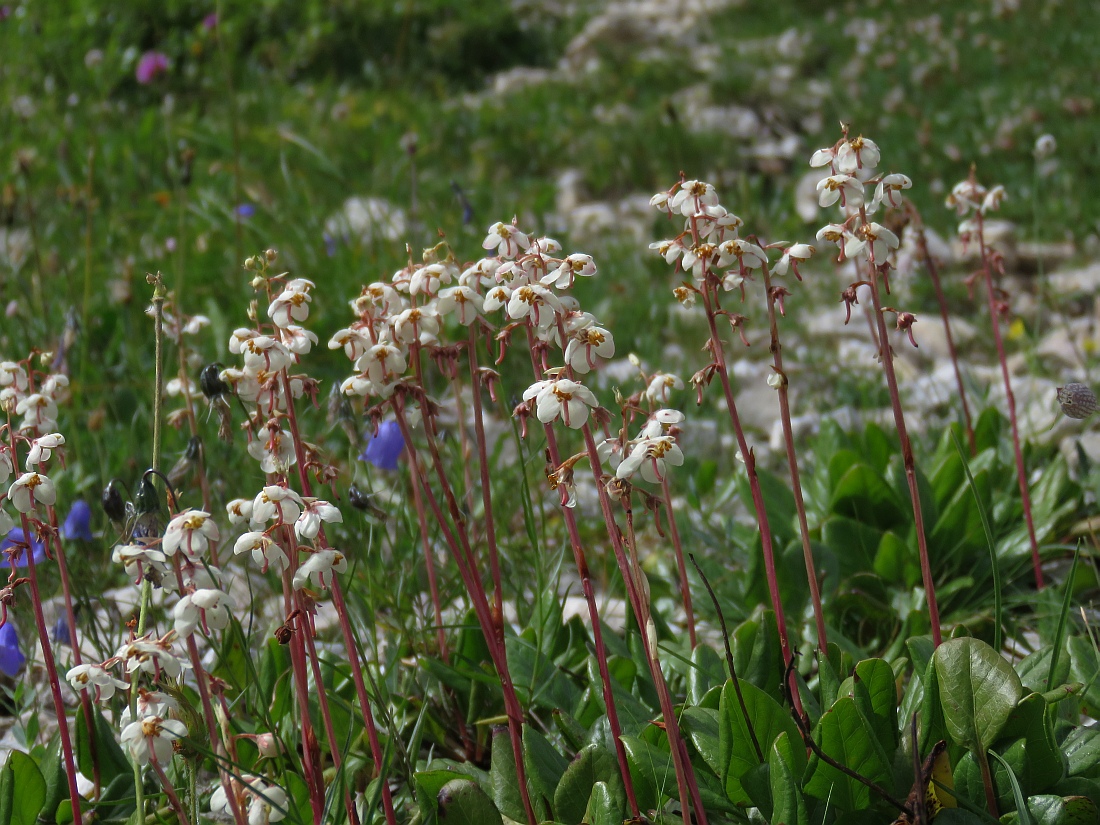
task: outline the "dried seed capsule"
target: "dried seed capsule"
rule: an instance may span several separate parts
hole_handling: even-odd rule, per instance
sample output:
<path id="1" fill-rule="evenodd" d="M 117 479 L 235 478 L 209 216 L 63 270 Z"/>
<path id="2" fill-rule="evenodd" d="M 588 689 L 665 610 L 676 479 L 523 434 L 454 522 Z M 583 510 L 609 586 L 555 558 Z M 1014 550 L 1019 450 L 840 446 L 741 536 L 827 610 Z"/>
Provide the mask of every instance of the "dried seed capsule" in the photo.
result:
<path id="1" fill-rule="evenodd" d="M 1092 390 L 1086 385 L 1074 382 L 1061 387 L 1057 388 L 1057 400 L 1064 414 L 1068 417 L 1075 419 L 1084 419 L 1100 410 L 1100 404 Z"/>

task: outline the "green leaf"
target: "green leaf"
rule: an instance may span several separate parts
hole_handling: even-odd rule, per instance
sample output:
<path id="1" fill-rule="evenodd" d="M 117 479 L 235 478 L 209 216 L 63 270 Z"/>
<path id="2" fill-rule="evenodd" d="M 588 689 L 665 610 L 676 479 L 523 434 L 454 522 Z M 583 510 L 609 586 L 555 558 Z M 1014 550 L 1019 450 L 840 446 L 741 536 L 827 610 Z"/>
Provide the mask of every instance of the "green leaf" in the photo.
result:
<path id="1" fill-rule="evenodd" d="M 655 794 L 656 802 L 651 807 L 660 808 L 668 798 L 679 799 L 675 769 L 670 752 L 659 749 L 637 737 L 623 736 L 622 740 L 625 747 L 632 778 L 635 788 L 643 787 L 649 789 Z"/>
<path id="2" fill-rule="evenodd" d="M 1030 654 L 1016 664 L 1015 668 L 1021 679 L 1023 686 L 1030 691 L 1041 693 L 1047 690 L 1046 683 L 1050 672 L 1053 650 L 1053 646 L 1044 646 Z M 1057 663 L 1054 685 L 1065 684 L 1070 676 L 1070 661 L 1068 656 L 1060 656 Z"/>
<path id="3" fill-rule="evenodd" d="M 763 468 L 757 467 L 757 476 L 763 497 L 767 517 L 772 530 L 776 546 L 782 547 L 798 537 L 796 522 L 796 511 L 794 497 L 788 482 Z M 745 506 L 751 510 L 753 501 L 747 475 L 738 475 L 739 491 Z"/>
<path id="4" fill-rule="evenodd" d="M 888 789 L 893 785 L 891 766 L 878 745 L 872 728 L 851 697 L 841 697 L 821 718 L 815 731 L 815 739 L 823 752 L 837 762 Z M 829 799 L 831 805 L 845 812 L 862 810 L 870 807 L 873 801 L 870 790 L 864 785 L 823 761 L 814 754 L 810 760 L 803 789 L 805 794 L 822 800 Z"/>
<path id="5" fill-rule="evenodd" d="M 727 677 L 727 667 L 724 657 L 719 655 L 713 648 L 704 643 L 699 643 L 691 653 L 691 666 L 687 671 L 688 694 L 691 704 L 697 705 L 701 703 L 706 693 L 716 685 L 722 685 Z"/>
<path id="6" fill-rule="evenodd" d="M 515 759 L 508 728 L 503 725 L 493 728 L 491 751 L 490 780 L 495 808 L 502 814 L 516 820 L 526 820 L 526 815 L 519 789 Z"/>
<path id="7" fill-rule="evenodd" d="M 753 685 L 742 681 L 740 685 L 747 714 L 743 713 L 731 679 L 723 689 L 719 713 L 719 763 L 723 770 L 718 775 L 723 781 L 728 798 L 736 804 L 751 802 L 740 781 L 751 770 L 762 763 L 753 745 L 749 730 L 750 723 L 755 734 L 765 762 L 771 745 L 781 733 L 787 733 L 788 741 L 800 743 L 801 737 L 797 727 L 789 712 L 769 695 Z M 794 765 L 796 773 L 800 773 L 805 766 L 804 750 L 796 748 Z"/>
<path id="8" fill-rule="evenodd" d="M 773 808 L 771 822 L 777 825 L 808 825 L 809 820 L 807 806 L 801 791 L 801 774 L 796 771 L 796 764 L 793 753 L 796 746 L 799 751 L 804 750 L 800 742 L 793 747 L 786 732 L 782 732 L 773 742 L 768 757 L 769 770 Z"/>
<path id="9" fill-rule="evenodd" d="M 97 708 L 93 710 L 93 721 L 95 726 L 94 743 L 94 753 L 99 766 L 102 785 L 108 785 L 119 776 L 133 776 L 133 768 L 116 741 L 114 732 Z M 92 776 L 94 772 L 91 741 L 84 714 L 80 713 L 76 717 L 76 759 L 79 770 L 86 776 Z"/>
<path id="10" fill-rule="evenodd" d="M 576 721 L 573 717 L 563 710 L 555 710 L 552 715 L 556 726 L 571 749 L 575 751 L 580 749 L 584 746 L 587 736 L 587 730 Z"/>
<path id="11" fill-rule="evenodd" d="M 774 613 L 769 610 L 763 610 L 760 621 L 748 620 L 737 627 L 733 634 L 732 644 L 736 672 L 742 684 L 751 683 L 778 700 L 782 697 L 783 659 Z"/>
<path id="12" fill-rule="evenodd" d="M 718 776 L 722 775 L 719 723 L 719 710 L 688 706 L 684 710 L 680 720 L 681 725 L 685 730 L 695 749 L 709 768 Z"/>
<path id="13" fill-rule="evenodd" d="M 46 783 L 46 794 L 38 821 L 40 825 L 54 825 L 58 808 L 62 801 L 69 798 L 69 789 L 62 751 L 60 737 L 55 735 L 47 747 L 45 755 L 40 764 L 40 768 Z"/>
<path id="14" fill-rule="evenodd" d="M 897 688 L 892 667 L 884 659 L 867 659 L 856 664 L 853 680 L 853 696 L 858 707 L 871 724 L 883 748 L 888 754 L 892 754 L 898 744 Z"/>
<path id="15" fill-rule="evenodd" d="M 988 755 L 1004 767 L 1007 773 L 1007 779 L 1012 789 L 1019 825 L 1035 825 L 1027 805 L 1027 801 L 1017 780 L 1015 772 L 1008 762 L 991 750 Z"/>
<path id="16" fill-rule="evenodd" d="M 547 806 L 551 806 L 556 789 L 568 765 L 568 760 L 558 752 L 544 736 L 529 725 L 525 725 L 522 736 L 524 755 L 524 763 L 530 785 L 533 786 L 533 795 L 538 796 L 545 800 Z"/>
<path id="17" fill-rule="evenodd" d="M 948 733 L 955 742 L 975 752 L 987 749 L 996 739 L 1023 694 L 1023 687 L 1017 674 L 1003 657 L 987 644 L 977 639 L 967 637 L 946 641 L 936 650 L 934 657 L 940 701 Z"/>
<path id="18" fill-rule="evenodd" d="M 869 465 L 860 463 L 852 466 L 846 471 L 834 488 L 829 506 L 831 512 L 848 517 L 884 530 L 905 525 L 908 521 L 907 514 L 887 481 Z"/>
<path id="19" fill-rule="evenodd" d="M 607 783 L 600 781 L 593 786 L 583 821 L 589 825 L 622 825 L 624 819 L 623 810 L 614 797 Z"/>
<path id="20" fill-rule="evenodd" d="M 1042 695 L 1033 692 L 1020 701 L 1010 715 L 1001 733 L 1003 739 L 1024 737 L 1027 760 L 1026 783 L 1028 795 L 1045 792 L 1063 777 L 1065 760 L 1056 742 L 1050 716 L 1047 712 L 1047 704 Z"/>
<path id="21" fill-rule="evenodd" d="M 1076 776 L 1093 777 L 1100 775 L 1100 729 L 1082 726 L 1072 730 L 1062 743 L 1061 750 L 1067 760 L 1067 775 L 1072 777 Z"/>
<path id="22" fill-rule="evenodd" d="M 842 577 L 846 578 L 856 573 L 872 569 L 875 555 L 882 539 L 883 531 L 875 527 L 845 516 L 834 515 L 826 519 L 822 525 L 822 541 L 835 555 L 839 562 Z"/>
<path id="23" fill-rule="evenodd" d="M 590 797 L 597 782 L 604 782 L 617 793 L 621 787 L 618 762 L 615 756 L 600 744 L 591 744 L 582 749 L 567 767 L 555 792 L 554 799 L 554 810 L 559 820 L 568 823 L 580 822 L 584 817 Z M 647 788 L 636 788 L 639 804 L 645 805 Z"/>
<path id="24" fill-rule="evenodd" d="M 501 814 L 483 790 L 474 782 L 464 779 L 458 779 L 448 782 L 438 793 L 439 813 L 439 820 L 448 825 L 503 825 Z M 521 818 L 527 818 L 521 811 Z"/>
<path id="25" fill-rule="evenodd" d="M 0 821 L 8 825 L 35 825 L 35 821 L 46 801 L 46 783 L 33 759 L 26 754 L 18 751 L 12 751 L 0 772 Z"/>

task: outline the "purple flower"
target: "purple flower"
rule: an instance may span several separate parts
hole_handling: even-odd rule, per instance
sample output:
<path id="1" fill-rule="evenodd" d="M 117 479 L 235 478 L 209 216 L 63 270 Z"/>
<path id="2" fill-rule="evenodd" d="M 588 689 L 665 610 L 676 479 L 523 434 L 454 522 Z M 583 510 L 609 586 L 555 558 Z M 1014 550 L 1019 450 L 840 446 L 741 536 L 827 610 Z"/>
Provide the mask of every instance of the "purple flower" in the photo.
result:
<path id="1" fill-rule="evenodd" d="M 217 27 L 218 23 L 218 16 L 216 12 L 212 12 L 205 17 L 202 22 L 203 27 L 208 30 L 211 30 Z"/>
<path id="2" fill-rule="evenodd" d="M 0 553 L 21 545 L 15 558 L 16 567 L 26 567 L 27 563 L 25 551 L 25 547 L 28 543 L 22 528 L 16 527 L 11 529 L 7 535 L 0 544 Z M 42 542 L 32 537 L 29 543 L 33 550 L 33 559 L 35 564 L 42 564 L 46 559 L 45 548 Z"/>
<path id="3" fill-rule="evenodd" d="M 143 54 L 138 62 L 135 73 L 138 84 L 149 85 L 160 75 L 166 73 L 169 67 L 168 57 L 164 53 L 155 51 L 148 51 Z"/>
<path id="4" fill-rule="evenodd" d="M 336 255 L 338 248 L 337 240 L 333 236 L 326 232 L 323 235 L 323 239 L 328 257 L 333 257 Z"/>
<path id="5" fill-rule="evenodd" d="M 68 540 L 80 539 L 86 541 L 92 541 L 93 537 L 90 526 L 91 516 L 91 509 L 88 503 L 82 499 L 78 499 L 73 504 L 60 530 L 61 536 Z"/>
<path id="6" fill-rule="evenodd" d="M 242 203 L 236 207 L 235 211 L 236 215 L 243 219 L 251 218 L 255 213 L 255 206 L 249 203 Z"/>
<path id="7" fill-rule="evenodd" d="M 385 470 L 396 471 L 398 464 L 398 459 L 405 447 L 405 443 L 397 421 L 385 421 L 380 424 L 377 431 L 371 435 L 366 447 L 359 458 Z"/>
<path id="8" fill-rule="evenodd" d="M 54 626 L 52 634 L 52 638 L 55 644 L 63 644 L 72 647 L 72 635 L 65 615 L 61 614 L 58 618 Z"/>
<path id="9" fill-rule="evenodd" d="M 22 668 L 26 660 L 20 648 L 19 641 L 14 626 L 8 622 L 0 627 L 0 672 L 10 677 L 16 676 Z"/>

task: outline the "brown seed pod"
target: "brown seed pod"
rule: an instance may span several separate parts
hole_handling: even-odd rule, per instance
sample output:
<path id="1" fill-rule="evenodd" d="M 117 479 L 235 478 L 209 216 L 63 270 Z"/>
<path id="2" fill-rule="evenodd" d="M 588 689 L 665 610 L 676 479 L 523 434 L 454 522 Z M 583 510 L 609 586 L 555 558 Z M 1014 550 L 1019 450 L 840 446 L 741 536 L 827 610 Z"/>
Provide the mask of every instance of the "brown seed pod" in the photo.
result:
<path id="1" fill-rule="evenodd" d="M 1061 387 L 1057 388 L 1057 400 L 1064 414 L 1068 417 L 1075 419 L 1084 419 L 1100 410 L 1100 404 L 1092 390 L 1086 385 L 1074 382 Z"/>

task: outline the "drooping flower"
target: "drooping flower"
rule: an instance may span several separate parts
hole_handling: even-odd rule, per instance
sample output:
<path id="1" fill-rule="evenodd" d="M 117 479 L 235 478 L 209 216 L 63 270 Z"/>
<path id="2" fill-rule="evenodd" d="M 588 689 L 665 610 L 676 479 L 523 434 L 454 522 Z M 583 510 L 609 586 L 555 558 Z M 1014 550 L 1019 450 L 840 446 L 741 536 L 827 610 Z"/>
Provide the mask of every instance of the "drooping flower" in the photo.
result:
<path id="1" fill-rule="evenodd" d="M 878 146 L 871 140 L 862 136 L 842 142 L 836 153 L 836 166 L 840 173 L 854 175 L 858 169 L 876 167 L 880 161 L 880 151 Z"/>
<path id="2" fill-rule="evenodd" d="M 125 689 L 128 685 L 125 681 L 115 678 L 102 666 L 94 664 L 84 664 L 71 668 L 65 676 L 76 691 L 91 689 L 95 690 L 95 702 L 108 701 L 118 689 Z"/>
<path id="3" fill-rule="evenodd" d="M 10 677 L 16 676 L 24 666 L 26 659 L 21 649 L 18 637 L 14 626 L 9 622 L 0 626 L 0 672 Z"/>
<path id="4" fill-rule="evenodd" d="M 229 608 L 234 605 L 231 597 L 219 590 L 204 588 L 182 597 L 173 610 L 174 628 L 179 637 L 184 638 L 188 636 L 201 624 L 206 631 L 223 629 L 229 624 Z"/>
<path id="5" fill-rule="evenodd" d="M 91 507 L 84 499 L 77 499 L 73 504 L 60 529 L 61 537 L 67 540 L 73 540 L 78 539 L 86 541 L 93 541 L 93 535 L 91 529 Z"/>
<path id="6" fill-rule="evenodd" d="M 200 556 L 206 552 L 211 541 L 219 541 L 220 535 L 217 526 L 209 514 L 203 511 L 189 509 L 184 511 L 172 519 L 169 523 L 162 542 L 161 549 L 168 556 L 173 556 L 180 548 L 190 557 Z"/>
<path id="7" fill-rule="evenodd" d="M 864 203 L 864 191 L 863 184 L 855 177 L 845 174 L 840 174 L 827 177 L 818 182 L 817 187 L 819 194 L 819 206 L 828 207 L 840 201 L 842 206 L 850 208 L 857 208 Z"/>
<path id="8" fill-rule="evenodd" d="M 33 472 L 27 472 L 22 475 L 10 486 L 8 495 L 14 507 L 21 513 L 29 513 L 37 503 L 48 505 L 54 504 L 56 500 L 56 491 L 51 481 L 45 475 Z"/>
<path id="9" fill-rule="evenodd" d="M 849 235 L 844 250 L 845 257 L 851 258 L 869 253 L 877 265 L 884 264 L 891 251 L 895 250 L 899 247 L 900 242 L 896 234 L 889 229 L 877 223 L 871 222 L 858 227 L 853 234 Z"/>
<path id="10" fill-rule="evenodd" d="M 270 485 L 264 487 L 254 500 L 251 519 L 253 526 L 261 526 L 274 519 L 286 524 L 294 523 L 300 514 L 302 502 L 300 496 L 293 490 L 277 485 Z"/>
<path id="11" fill-rule="evenodd" d="M 606 329 L 596 326 L 591 326 L 575 332 L 570 338 L 564 354 L 565 361 L 579 374 L 585 374 L 595 367 L 597 358 L 608 359 L 613 358 L 615 351 L 615 346 L 612 334 Z"/>
<path id="12" fill-rule="evenodd" d="M 496 222 L 489 228 L 487 236 L 483 242 L 482 247 L 487 250 L 494 250 L 500 255 L 507 258 L 514 258 L 529 245 L 529 240 L 527 235 L 514 226 L 505 224 L 501 222 Z"/>
<path id="13" fill-rule="evenodd" d="M 234 555 L 250 552 L 255 563 L 261 566 L 265 573 L 269 567 L 274 568 L 276 573 L 280 574 L 289 566 L 289 561 L 281 546 L 263 531 L 251 531 L 243 534 L 236 540 L 234 547 Z"/>
<path id="14" fill-rule="evenodd" d="M 138 83 L 144 85 L 149 85 L 158 77 L 168 71 L 169 65 L 168 57 L 164 53 L 157 51 L 147 51 L 140 58 L 135 69 L 135 76 Z"/>
<path id="15" fill-rule="evenodd" d="M 121 740 L 138 764 L 145 766 L 153 759 L 161 765 L 167 764 L 172 758 L 174 741 L 187 735 L 187 728 L 183 721 L 163 718 L 158 716 L 151 716 L 131 723 L 124 728 L 121 735 Z"/>
<path id="16" fill-rule="evenodd" d="M 801 280 L 801 274 L 799 270 L 799 265 L 809 259 L 816 251 L 814 246 L 802 243 L 796 243 L 784 250 L 780 259 L 776 264 L 773 271 L 775 275 L 785 275 L 789 267 L 793 272 L 795 277 Z"/>
<path id="17" fill-rule="evenodd" d="M 316 588 L 325 589 L 331 584 L 334 574 L 346 572 L 348 566 L 347 559 L 342 553 L 334 549 L 326 549 L 313 554 L 296 571 L 293 578 L 293 589 L 302 589 L 307 581 L 311 581 Z"/>
<path id="18" fill-rule="evenodd" d="M 294 525 L 295 532 L 301 540 L 312 540 L 317 537 L 322 523 L 338 523 L 343 521 L 341 513 L 339 509 L 327 501 L 307 497 L 303 499 L 304 509 Z"/>
<path id="19" fill-rule="evenodd" d="M 684 385 L 682 379 L 675 375 L 666 373 L 657 373 L 652 378 L 646 388 L 645 396 L 651 403 L 667 403 L 672 390 L 683 389 Z"/>
<path id="20" fill-rule="evenodd" d="M 540 381 L 528 388 L 523 395 L 524 402 L 535 398 L 536 406 L 536 415 L 541 423 L 549 423 L 559 417 L 568 428 L 579 429 L 588 421 L 590 408 L 598 407 L 598 402 L 594 394 L 587 388 L 577 382 L 567 379 Z"/>
<path id="21" fill-rule="evenodd" d="M 33 439 L 24 465 L 28 471 L 51 458 L 53 450 L 65 444 L 65 437 L 59 433 L 50 433 Z"/>
<path id="22" fill-rule="evenodd" d="M 626 458 L 621 462 L 616 470 L 616 477 L 620 479 L 630 478 L 635 472 L 640 472 L 643 479 L 651 483 L 659 483 L 665 478 L 667 465 L 682 466 L 684 458 L 682 452 L 674 439 L 669 436 L 658 436 L 644 439 L 637 443 Z"/>
<path id="23" fill-rule="evenodd" d="M 395 421 L 383 421 L 378 427 L 377 431 L 372 434 L 359 458 L 382 469 L 392 471 L 397 469 L 399 457 L 404 449 L 405 445 L 399 424 Z"/>

